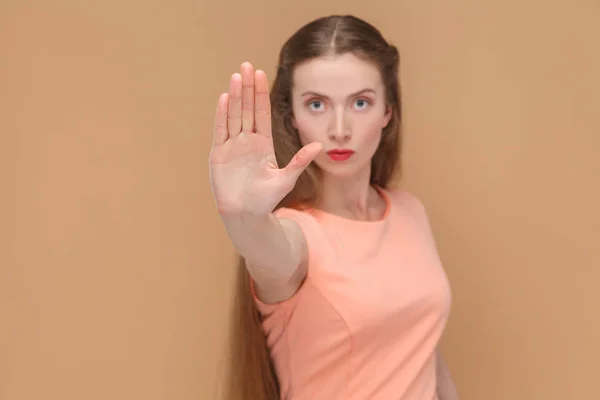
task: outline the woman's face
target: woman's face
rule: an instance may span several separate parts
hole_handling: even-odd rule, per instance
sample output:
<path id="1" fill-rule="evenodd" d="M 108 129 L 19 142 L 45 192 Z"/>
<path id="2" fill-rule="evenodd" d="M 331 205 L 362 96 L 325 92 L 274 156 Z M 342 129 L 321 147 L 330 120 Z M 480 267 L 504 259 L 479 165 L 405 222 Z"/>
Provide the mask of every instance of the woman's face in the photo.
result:
<path id="1" fill-rule="evenodd" d="M 317 58 L 298 65 L 294 70 L 292 96 L 293 124 L 298 131 L 303 145 L 316 141 L 323 143 L 323 152 L 314 160 L 323 173 L 335 177 L 352 177 L 370 171 L 371 160 L 381 140 L 382 129 L 389 123 L 391 112 L 385 101 L 385 90 L 380 73 L 374 65 L 348 53 L 337 56 Z"/>

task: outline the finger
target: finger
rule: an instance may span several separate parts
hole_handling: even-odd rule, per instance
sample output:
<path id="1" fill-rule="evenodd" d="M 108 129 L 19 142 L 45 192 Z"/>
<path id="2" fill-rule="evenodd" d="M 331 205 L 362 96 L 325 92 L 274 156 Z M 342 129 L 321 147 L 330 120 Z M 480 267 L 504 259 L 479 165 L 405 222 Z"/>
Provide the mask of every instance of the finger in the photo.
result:
<path id="1" fill-rule="evenodd" d="M 241 67 L 242 83 L 242 125 L 241 132 L 254 132 L 254 90 L 255 81 L 254 77 L 255 75 L 253 66 L 249 62 L 245 62 Z"/>
<path id="2" fill-rule="evenodd" d="M 214 121 L 213 136 L 213 144 L 215 147 L 223 144 L 227 141 L 228 137 L 227 124 L 227 113 L 229 93 L 222 93 L 219 98 L 218 101 L 216 113 Z"/>
<path id="3" fill-rule="evenodd" d="M 319 142 L 313 142 L 301 148 L 284 168 L 284 172 L 289 178 L 294 180 L 294 183 L 298 179 L 301 174 L 310 164 L 318 155 L 322 151 L 323 145 Z"/>
<path id="4" fill-rule="evenodd" d="M 231 78 L 230 82 L 227 124 L 229 138 L 237 137 L 241 131 L 242 105 L 242 76 L 238 73 L 234 73 Z"/>
<path id="5" fill-rule="evenodd" d="M 261 135 L 270 136 L 272 135 L 271 128 L 271 105 L 269 95 L 269 89 L 266 74 L 261 70 L 257 70 L 255 74 L 255 120 L 256 132 Z"/>

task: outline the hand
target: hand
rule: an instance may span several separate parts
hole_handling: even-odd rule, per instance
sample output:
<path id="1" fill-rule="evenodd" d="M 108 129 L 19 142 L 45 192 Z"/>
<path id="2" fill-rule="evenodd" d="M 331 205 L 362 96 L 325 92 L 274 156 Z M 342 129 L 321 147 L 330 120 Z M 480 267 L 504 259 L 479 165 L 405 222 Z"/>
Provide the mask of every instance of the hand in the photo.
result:
<path id="1" fill-rule="evenodd" d="M 213 145 L 209 157 L 211 185 L 219 213 L 223 215 L 265 215 L 271 212 L 275 207 L 293 188 L 302 171 L 312 162 L 322 149 L 322 145 L 316 141 L 301 148 L 288 164 L 281 169 L 277 164 L 273 144 L 271 125 L 271 112 L 268 83 L 265 73 L 259 69 L 255 72 L 250 62 L 241 65 L 241 73 L 233 74 L 230 81 L 229 93 L 222 93 L 219 98 L 214 123 Z"/>

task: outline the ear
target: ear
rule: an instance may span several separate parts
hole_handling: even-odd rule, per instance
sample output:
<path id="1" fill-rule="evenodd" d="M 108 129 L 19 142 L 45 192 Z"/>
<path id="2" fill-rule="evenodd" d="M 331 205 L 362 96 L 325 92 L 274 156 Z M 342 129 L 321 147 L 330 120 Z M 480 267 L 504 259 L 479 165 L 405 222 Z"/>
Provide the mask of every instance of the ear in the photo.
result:
<path id="1" fill-rule="evenodd" d="M 389 123 L 393 114 L 392 107 L 388 105 L 386 108 L 386 112 L 385 112 L 382 125 L 382 129 L 386 127 Z"/>

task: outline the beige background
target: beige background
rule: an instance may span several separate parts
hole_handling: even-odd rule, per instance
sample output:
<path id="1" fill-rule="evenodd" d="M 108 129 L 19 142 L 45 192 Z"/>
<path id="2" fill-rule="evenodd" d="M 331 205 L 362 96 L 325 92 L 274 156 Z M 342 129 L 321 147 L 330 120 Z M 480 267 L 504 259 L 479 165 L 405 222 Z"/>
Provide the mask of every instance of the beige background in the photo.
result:
<path id="1" fill-rule="evenodd" d="M 213 206 L 206 167 L 216 98 L 240 63 L 248 59 L 272 76 L 279 47 L 292 32 L 311 18 L 332 13 L 354 13 L 376 24 L 401 50 L 405 121 L 404 184 L 426 203 L 454 292 L 453 312 L 442 346 L 464 400 L 555 400 L 600 398 L 598 379 L 600 352 L 600 210 L 600 119 L 598 110 L 600 87 L 600 4 L 597 0 L 555 1 L 408 0 L 359 2 L 307 0 L 292 4 L 271 0 L 232 3 L 212 1 L 83 1 L 23 2 L 3 0 L 0 11 L 0 400 L 213 399 L 221 367 L 234 257 Z"/>

